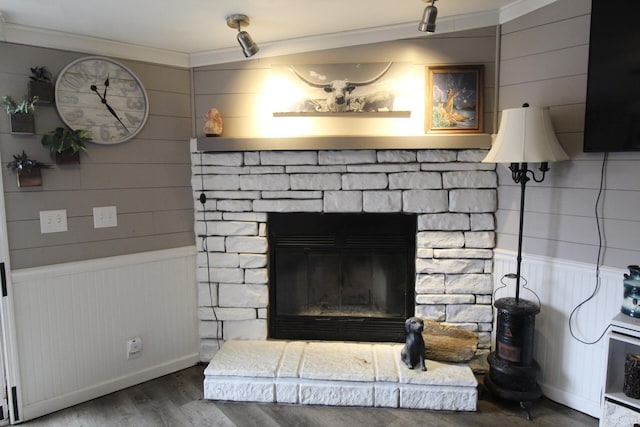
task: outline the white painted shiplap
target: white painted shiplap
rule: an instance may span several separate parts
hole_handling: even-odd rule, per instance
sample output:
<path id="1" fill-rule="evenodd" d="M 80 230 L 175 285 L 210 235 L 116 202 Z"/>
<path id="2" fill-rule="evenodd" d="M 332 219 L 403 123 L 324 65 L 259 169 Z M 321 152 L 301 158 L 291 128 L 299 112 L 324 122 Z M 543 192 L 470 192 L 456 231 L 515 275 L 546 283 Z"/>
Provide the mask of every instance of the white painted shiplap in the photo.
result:
<path id="1" fill-rule="evenodd" d="M 19 389 L 22 405 L 22 420 L 33 418 L 198 363 L 197 308 L 195 273 L 195 247 L 173 249 L 19 270 L 12 273 L 21 383 Z M 138 359 L 126 360 L 126 341 L 134 337 L 142 337 L 143 354 Z"/>
<path id="2" fill-rule="evenodd" d="M 527 286 L 537 294 L 541 302 L 541 313 L 536 316 L 534 357 L 541 366 L 539 382 L 545 396 L 553 400 L 596 417 L 600 416 L 601 391 L 603 378 L 602 373 L 606 364 L 606 340 L 602 339 L 594 344 L 584 344 L 573 338 L 569 326 L 571 311 L 593 293 L 596 285 L 596 265 L 523 254 L 522 275 L 528 282 Z M 595 342 L 607 328 L 612 318 L 619 312 L 623 296 L 623 282 L 625 269 L 601 268 L 599 288 L 594 297 L 577 310 L 572 320 L 572 329 L 575 336 L 584 342 Z M 494 273 L 495 288 L 500 286 L 503 275 L 516 272 L 516 253 L 511 251 L 495 250 Z M 507 288 L 496 291 L 495 298 L 515 296 L 515 280 L 506 280 Z M 536 297 L 531 293 L 521 288 L 520 298 L 536 301 Z"/>

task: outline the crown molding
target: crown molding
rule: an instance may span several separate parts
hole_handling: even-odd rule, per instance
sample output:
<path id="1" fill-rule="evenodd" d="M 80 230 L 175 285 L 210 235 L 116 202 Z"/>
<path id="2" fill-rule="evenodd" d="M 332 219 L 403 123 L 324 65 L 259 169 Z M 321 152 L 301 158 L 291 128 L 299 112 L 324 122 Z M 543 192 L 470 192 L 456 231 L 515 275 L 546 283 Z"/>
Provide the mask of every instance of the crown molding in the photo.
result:
<path id="1" fill-rule="evenodd" d="M 255 58 L 266 58 L 315 51 L 368 44 L 396 40 L 432 36 L 431 34 L 419 32 L 417 21 L 408 23 L 357 30 L 290 39 L 267 43 L 258 43 L 261 49 Z M 437 31 L 433 36 L 447 33 L 497 25 L 499 21 L 499 15 L 497 11 L 490 11 L 481 13 L 438 18 Z M 195 67 L 239 61 L 244 59 L 241 49 L 234 47 L 198 52 L 190 54 L 190 66 Z"/>
<path id="2" fill-rule="evenodd" d="M 0 12 L 0 41 L 108 56 L 186 68 L 240 61 L 245 59 L 240 49 L 235 47 L 189 53 L 148 47 L 99 38 L 20 25 L 6 22 Z M 432 36 L 418 31 L 416 22 L 365 29 L 283 40 L 267 43 L 259 43 L 260 51 L 255 58 L 266 58 L 292 54 L 396 40 Z M 498 10 L 472 14 L 438 18 L 436 35 L 502 24 L 555 2 L 556 0 L 519 0 Z"/>
<path id="3" fill-rule="evenodd" d="M 99 38 L 26 26 L 4 22 L 0 19 L 0 41 L 41 47 L 100 55 L 180 67 L 189 68 L 189 58 L 187 53 L 172 51 L 125 43 Z"/>
<path id="4" fill-rule="evenodd" d="M 503 24 L 517 18 L 541 8 L 553 3 L 558 0 L 519 0 L 500 9 L 500 18 L 499 23 Z"/>

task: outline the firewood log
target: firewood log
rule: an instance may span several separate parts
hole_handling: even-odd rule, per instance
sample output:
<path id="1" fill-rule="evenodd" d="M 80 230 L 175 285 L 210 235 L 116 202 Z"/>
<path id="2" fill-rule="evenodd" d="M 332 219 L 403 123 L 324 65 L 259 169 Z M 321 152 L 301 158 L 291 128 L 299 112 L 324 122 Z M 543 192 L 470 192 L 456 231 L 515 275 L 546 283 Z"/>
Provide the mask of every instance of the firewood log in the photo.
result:
<path id="1" fill-rule="evenodd" d="M 426 346 L 426 358 L 432 360 L 438 361 L 459 363 L 468 362 L 472 359 L 477 349 L 478 341 L 477 335 L 473 332 L 457 327 L 440 323 L 432 320 L 424 319 L 424 327 L 423 336 Z"/>

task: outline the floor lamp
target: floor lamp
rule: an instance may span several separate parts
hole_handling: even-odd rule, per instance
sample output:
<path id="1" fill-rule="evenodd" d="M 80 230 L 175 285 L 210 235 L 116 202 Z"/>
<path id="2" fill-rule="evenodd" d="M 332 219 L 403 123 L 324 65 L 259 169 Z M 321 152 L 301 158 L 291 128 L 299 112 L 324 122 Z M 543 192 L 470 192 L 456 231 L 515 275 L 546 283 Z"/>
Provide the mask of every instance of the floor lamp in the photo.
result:
<path id="1" fill-rule="evenodd" d="M 521 185 L 517 260 L 516 274 L 507 275 L 516 280 L 515 298 L 500 298 L 493 303 L 497 310 L 496 327 L 496 351 L 489 354 L 488 361 L 490 366 L 489 375 L 485 377 L 485 384 L 495 394 L 504 399 L 519 401 L 521 405 L 526 411 L 527 418 L 531 419 L 530 409 L 533 401 L 538 399 L 542 394 L 536 380 L 539 369 L 537 362 L 533 358 L 533 349 L 535 317 L 540 311 L 539 304 L 520 298 L 520 290 L 525 194 L 526 185 L 528 181 L 542 182 L 549 168 L 548 163 L 565 160 L 569 158 L 558 142 L 547 109 L 525 105 L 521 108 L 503 110 L 499 130 L 492 147 L 482 162 L 507 164 L 514 182 Z M 539 178 L 533 169 L 528 168 L 530 163 L 539 163 Z"/>

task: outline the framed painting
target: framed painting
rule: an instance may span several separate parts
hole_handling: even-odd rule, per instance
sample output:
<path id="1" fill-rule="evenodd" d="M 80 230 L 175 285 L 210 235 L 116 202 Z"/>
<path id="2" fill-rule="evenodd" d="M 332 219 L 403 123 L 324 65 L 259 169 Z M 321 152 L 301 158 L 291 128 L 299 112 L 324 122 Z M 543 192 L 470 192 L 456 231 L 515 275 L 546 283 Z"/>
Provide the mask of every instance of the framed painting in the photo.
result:
<path id="1" fill-rule="evenodd" d="M 484 65 L 451 65 L 449 66 L 428 66 L 426 72 L 425 133 L 483 133 L 483 91 L 484 79 L 483 75 Z"/>

